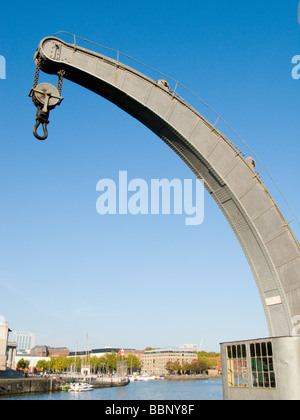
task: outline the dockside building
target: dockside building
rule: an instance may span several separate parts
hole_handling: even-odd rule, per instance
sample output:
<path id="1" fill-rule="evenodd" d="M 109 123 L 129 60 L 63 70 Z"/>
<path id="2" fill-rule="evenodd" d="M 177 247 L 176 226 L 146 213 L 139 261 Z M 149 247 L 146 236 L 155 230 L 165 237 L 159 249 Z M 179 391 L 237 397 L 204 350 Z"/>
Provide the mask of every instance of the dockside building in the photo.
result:
<path id="1" fill-rule="evenodd" d="M 197 354 L 194 349 L 182 348 L 174 348 L 170 347 L 170 348 L 161 349 L 145 351 L 141 357 L 142 365 L 142 374 L 153 375 L 165 375 L 169 372 L 166 369 L 166 364 L 169 362 L 178 362 L 181 366 L 185 363 L 190 363 L 194 360 L 197 360 Z"/>

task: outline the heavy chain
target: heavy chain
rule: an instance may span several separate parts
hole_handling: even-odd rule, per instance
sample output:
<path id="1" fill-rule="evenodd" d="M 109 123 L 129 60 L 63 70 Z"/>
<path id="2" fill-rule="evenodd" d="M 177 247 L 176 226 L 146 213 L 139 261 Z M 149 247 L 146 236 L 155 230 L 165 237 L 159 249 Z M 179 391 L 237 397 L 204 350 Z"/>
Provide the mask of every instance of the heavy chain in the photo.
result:
<path id="1" fill-rule="evenodd" d="M 40 56 L 37 60 L 36 64 L 35 77 L 34 75 L 33 89 L 36 89 L 37 85 L 38 85 L 39 75 L 41 67 L 41 62 L 42 60 Z M 66 74 L 67 73 L 63 70 L 61 70 L 57 73 L 58 77 L 58 84 L 57 88 L 59 92 L 60 96 L 62 91 L 63 80 Z"/>
<path id="2" fill-rule="evenodd" d="M 34 104 L 37 108 L 36 121 L 33 131 L 35 137 L 40 140 L 45 140 L 48 136 L 47 126 L 49 123 L 49 113 L 51 109 L 55 108 L 55 106 L 60 104 L 63 99 L 61 96 L 63 80 L 66 74 L 64 70 L 61 70 L 57 73 L 58 77 L 58 84 L 57 89 L 52 85 L 46 83 L 39 85 L 41 91 L 37 90 L 40 71 L 42 67 L 42 58 L 40 55 L 36 60 L 36 68 L 34 77 L 33 86 L 29 94 Z M 43 135 L 38 135 L 37 130 L 41 124 L 43 128 Z M 50 106 L 49 105 L 50 98 L 55 99 L 55 103 Z M 42 99 L 37 97 L 36 93 L 44 95 Z M 57 94 L 58 91 L 59 97 Z"/>
<path id="3" fill-rule="evenodd" d="M 37 86 L 39 77 L 39 74 L 41 66 L 41 58 L 40 56 L 37 60 L 36 67 L 35 75 L 34 77 L 33 88 L 34 90 Z"/>
<path id="4" fill-rule="evenodd" d="M 60 96 L 61 96 L 62 91 L 62 87 L 64 76 L 65 78 L 66 72 L 63 70 L 61 70 L 57 73 L 59 78 L 58 80 L 58 84 L 57 88 L 59 92 Z"/>

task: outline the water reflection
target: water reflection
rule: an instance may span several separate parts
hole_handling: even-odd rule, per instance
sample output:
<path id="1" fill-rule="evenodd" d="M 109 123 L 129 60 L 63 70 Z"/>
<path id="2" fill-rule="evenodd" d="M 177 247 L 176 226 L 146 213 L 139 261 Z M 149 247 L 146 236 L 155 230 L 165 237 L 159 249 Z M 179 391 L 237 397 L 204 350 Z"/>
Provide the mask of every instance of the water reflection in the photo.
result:
<path id="1" fill-rule="evenodd" d="M 165 381 L 134 382 L 125 387 L 115 388 L 96 389 L 91 392 L 85 393 L 68 393 L 64 392 L 45 394 L 40 394 L 5 397 L 0 398 L 0 400 L 68 400 L 113 400 L 117 401 L 128 400 L 177 400 L 181 401 L 194 400 L 223 400 L 222 387 L 222 379 L 215 379 L 217 380 Z"/>

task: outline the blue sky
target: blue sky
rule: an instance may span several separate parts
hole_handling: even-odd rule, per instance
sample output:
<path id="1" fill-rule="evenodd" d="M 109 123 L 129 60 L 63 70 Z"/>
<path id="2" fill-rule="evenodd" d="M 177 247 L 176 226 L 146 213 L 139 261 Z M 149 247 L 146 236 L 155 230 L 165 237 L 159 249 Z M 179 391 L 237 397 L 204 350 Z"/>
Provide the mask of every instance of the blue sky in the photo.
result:
<path id="1" fill-rule="evenodd" d="M 159 347 L 202 342 L 205 350 L 219 350 L 219 342 L 268 336 L 265 318 L 255 282 L 239 244 L 221 212 L 208 194 L 205 195 L 205 221 L 200 227 L 189 227 L 184 225 L 184 216 L 100 216 L 96 211 L 96 183 L 103 178 L 117 179 L 119 170 L 127 170 L 129 178 L 181 178 L 195 178 L 177 156 L 141 124 L 110 103 L 66 80 L 63 89 L 64 103 L 50 114 L 49 137 L 45 142 L 36 141 L 32 134 L 36 111 L 27 95 L 32 86 L 35 69 L 33 55 L 41 39 L 62 29 L 123 52 L 180 81 L 216 109 L 247 142 L 265 164 L 294 210 L 299 216 L 299 99 L 300 81 L 291 77 L 292 57 L 300 54 L 300 29 L 297 19 L 298 0 L 282 1 L 202 1 L 172 2 L 168 0 L 163 2 L 96 2 L 52 1 L 51 5 L 38 2 L 6 2 L 1 6 L 0 27 L 0 55 L 5 56 L 7 78 L 0 81 L 0 185 L 1 189 L 0 260 L 0 312 L 9 322 L 11 330 L 34 331 L 40 344 L 85 348 L 86 334 L 91 348 L 109 345 L 143 349 L 147 346 Z M 293 219 L 277 192 L 271 189 L 287 219 Z M 39 80 L 57 84 L 54 77 L 41 74 Z M 299 239 L 299 226 L 294 222 L 291 226 Z"/>

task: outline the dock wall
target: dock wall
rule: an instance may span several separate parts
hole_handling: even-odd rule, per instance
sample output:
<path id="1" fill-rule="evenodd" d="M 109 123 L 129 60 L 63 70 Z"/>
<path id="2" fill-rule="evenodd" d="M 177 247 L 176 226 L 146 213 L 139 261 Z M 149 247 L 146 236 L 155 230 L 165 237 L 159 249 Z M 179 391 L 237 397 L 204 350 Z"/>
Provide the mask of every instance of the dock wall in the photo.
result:
<path id="1" fill-rule="evenodd" d="M 61 385 L 61 381 L 57 381 L 56 379 L 32 378 L 24 378 L 20 379 L 0 379 L 0 397 L 3 395 L 14 394 L 37 393 L 45 393 L 59 390 L 59 386 Z"/>

